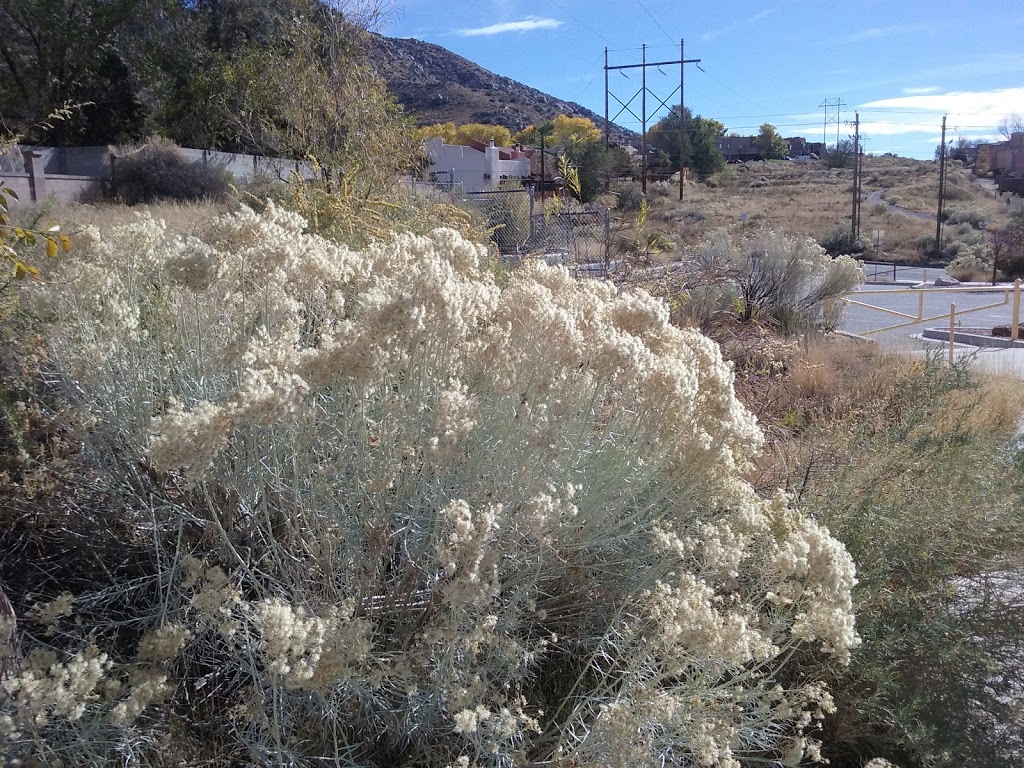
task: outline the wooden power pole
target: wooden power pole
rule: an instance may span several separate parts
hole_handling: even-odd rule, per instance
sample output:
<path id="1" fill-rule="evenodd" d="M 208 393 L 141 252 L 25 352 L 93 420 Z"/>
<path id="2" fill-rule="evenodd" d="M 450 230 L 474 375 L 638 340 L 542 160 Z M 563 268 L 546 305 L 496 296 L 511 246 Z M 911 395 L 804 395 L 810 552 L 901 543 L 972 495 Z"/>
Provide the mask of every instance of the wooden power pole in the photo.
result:
<path id="1" fill-rule="evenodd" d="M 851 221 L 851 237 L 855 241 L 859 238 L 860 222 L 861 171 L 860 164 L 859 121 L 859 113 L 855 113 L 855 130 L 853 152 L 853 187 Z"/>
<path id="2" fill-rule="evenodd" d="M 941 250 L 941 242 L 945 176 L 945 167 L 946 145 L 945 141 L 946 123 L 946 117 L 944 114 L 942 122 L 940 152 L 939 183 L 936 230 L 935 251 L 937 255 Z"/>

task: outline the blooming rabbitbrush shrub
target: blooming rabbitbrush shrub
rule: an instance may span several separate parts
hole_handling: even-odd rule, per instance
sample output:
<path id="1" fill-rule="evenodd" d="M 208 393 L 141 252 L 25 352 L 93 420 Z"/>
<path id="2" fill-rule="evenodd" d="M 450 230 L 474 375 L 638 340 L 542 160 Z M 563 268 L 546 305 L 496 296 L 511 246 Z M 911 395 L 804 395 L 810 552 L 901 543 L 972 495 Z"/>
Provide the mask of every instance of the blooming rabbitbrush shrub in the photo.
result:
<path id="1" fill-rule="evenodd" d="M 357 252 L 305 232 L 302 219 L 271 206 L 262 216 L 244 208 L 221 219 L 203 237 L 177 237 L 152 218 L 83 239 L 83 256 L 63 266 L 57 289 L 34 296 L 35 311 L 53 320 L 53 359 L 91 422 L 90 443 L 127 508 L 146 508 L 139 520 L 171 565 L 153 577 L 159 599 L 136 619 L 141 631 L 135 655 L 106 661 L 129 692 L 91 698 L 81 716 L 26 729 L 36 707 L 11 683 L 0 706 L 26 755 L 49 743 L 81 743 L 84 728 L 104 735 L 97 755 L 146 732 L 153 762 L 197 761 L 208 748 L 242 762 L 513 766 L 536 760 L 599 765 L 734 765 L 745 758 L 789 759 L 804 750 L 803 729 L 831 704 L 820 684 L 786 674 L 784 662 L 796 649 L 844 659 L 856 641 L 850 599 L 854 568 L 842 545 L 780 497 L 760 499 L 741 475 L 762 442 L 759 428 L 733 394 L 731 369 L 708 338 L 670 325 L 667 306 L 644 293 L 572 278 L 565 269 L 529 264 L 498 283 L 485 249 L 444 228 L 425 236 L 400 235 Z M 156 487 L 142 495 L 137 478 L 118 481 L 117 461 L 142 462 Z M 186 705 L 204 685 L 217 697 L 205 720 Z M 64 620 L 67 643 L 86 636 Z M 109 597 L 75 598 L 94 606 Z"/>

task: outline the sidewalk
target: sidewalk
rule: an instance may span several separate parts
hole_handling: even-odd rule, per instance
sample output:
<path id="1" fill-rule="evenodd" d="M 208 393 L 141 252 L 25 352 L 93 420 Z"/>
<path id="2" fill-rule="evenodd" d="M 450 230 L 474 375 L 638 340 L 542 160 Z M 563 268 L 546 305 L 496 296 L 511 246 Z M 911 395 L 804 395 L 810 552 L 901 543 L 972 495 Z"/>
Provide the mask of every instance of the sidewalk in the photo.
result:
<path id="1" fill-rule="evenodd" d="M 954 356 L 959 360 L 970 360 L 975 370 L 993 375 L 1010 376 L 1024 379 L 1024 347 L 1009 348 L 981 347 L 973 345 L 955 343 L 954 348 Z M 926 350 L 940 354 L 944 360 L 948 357 L 948 342 L 924 338 L 919 336 L 917 338 L 919 348 L 915 350 L 903 350 L 915 356 L 923 357 Z"/>

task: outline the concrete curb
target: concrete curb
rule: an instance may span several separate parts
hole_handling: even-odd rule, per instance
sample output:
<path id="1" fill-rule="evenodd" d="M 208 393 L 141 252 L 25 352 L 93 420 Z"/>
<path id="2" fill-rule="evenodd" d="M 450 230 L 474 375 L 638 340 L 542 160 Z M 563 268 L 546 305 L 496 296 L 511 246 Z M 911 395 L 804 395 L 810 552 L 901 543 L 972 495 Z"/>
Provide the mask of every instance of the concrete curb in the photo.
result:
<path id="1" fill-rule="evenodd" d="M 954 343 L 980 347 L 1011 349 L 1024 349 L 1024 341 L 1020 340 L 1015 341 L 1005 338 L 985 336 L 957 331 L 953 332 Z M 926 339 L 949 342 L 949 328 L 929 328 L 923 330 L 921 336 Z"/>

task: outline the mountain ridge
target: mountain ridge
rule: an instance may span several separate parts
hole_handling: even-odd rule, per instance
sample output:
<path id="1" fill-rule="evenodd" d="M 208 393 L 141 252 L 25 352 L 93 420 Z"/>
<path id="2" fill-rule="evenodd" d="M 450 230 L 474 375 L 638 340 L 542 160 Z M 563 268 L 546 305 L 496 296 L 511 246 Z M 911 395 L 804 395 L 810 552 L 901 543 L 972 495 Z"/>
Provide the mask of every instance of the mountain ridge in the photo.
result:
<path id="1" fill-rule="evenodd" d="M 368 40 L 368 53 L 378 72 L 385 80 L 396 99 L 420 125 L 446 122 L 503 125 L 514 133 L 529 125 L 537 125 L 561 115 L 590 118 L 602 131 L 605 122 L 603 117 L 575 102 L 560 99 L 507 77 L 499 75 L 439 45 L 411 38 L 391 38 L 374 34 Z M 624 143 L 638 134 L 611 123 L 610 136 L 613 143 Z"/>

